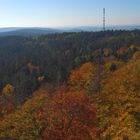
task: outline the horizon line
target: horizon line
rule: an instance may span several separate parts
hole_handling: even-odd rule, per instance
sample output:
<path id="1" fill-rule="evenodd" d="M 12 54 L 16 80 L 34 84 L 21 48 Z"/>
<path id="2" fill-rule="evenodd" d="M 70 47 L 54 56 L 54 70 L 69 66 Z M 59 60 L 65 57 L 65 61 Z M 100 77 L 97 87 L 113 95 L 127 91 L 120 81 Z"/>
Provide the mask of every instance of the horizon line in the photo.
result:
<path id="1" fill-rule="evenodd" d="M 0 27 L 0 29 L 5 28 L 57 28 L 55 29 L 60 28 L 72 28 L 87 27 L 102 27 L 102 25 L 80 25 L 76 26 L 78 25 L 74 26 L 75 25 L 71 26 L 6 26 Z M 117 26 L 115 27 L 124 26 L 140 26 L 140 24 L 109 24 L 111 25 L 106 25 L 106 27 L 112 27 Z"/>

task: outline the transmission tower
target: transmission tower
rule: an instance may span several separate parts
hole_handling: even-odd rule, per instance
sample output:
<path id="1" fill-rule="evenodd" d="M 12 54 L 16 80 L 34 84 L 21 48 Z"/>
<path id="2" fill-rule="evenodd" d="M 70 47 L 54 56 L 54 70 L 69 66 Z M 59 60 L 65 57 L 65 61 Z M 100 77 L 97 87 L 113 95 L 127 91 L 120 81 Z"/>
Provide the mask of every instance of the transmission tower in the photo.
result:
<path id="1" fill-rule="evenodd" d="M 102 75 L 101 77 L 102 69 L 102 65 L 101 67 L 102 63 L 102 50 L 100 47 L 99 51 L 98 62 L 98 91 L 100 94 L 101 90 L 101 81 Z M 105 24 L 106 20 L 105 18 L 107 17 L 105 17 L 106 15 L 105 16 L 106 12 L 104 7 L 103 10 L 103 32 L 105 32 L 106 26 L 106 22 Z"/>
<path id="2" fill-rule="evenodd" d="M 106 20 L 105 17 L 106 19 L 106 11 L 104 7 L 103 9 L 103 31 L 105 31 L 106 22 L 105 24 Z"/>

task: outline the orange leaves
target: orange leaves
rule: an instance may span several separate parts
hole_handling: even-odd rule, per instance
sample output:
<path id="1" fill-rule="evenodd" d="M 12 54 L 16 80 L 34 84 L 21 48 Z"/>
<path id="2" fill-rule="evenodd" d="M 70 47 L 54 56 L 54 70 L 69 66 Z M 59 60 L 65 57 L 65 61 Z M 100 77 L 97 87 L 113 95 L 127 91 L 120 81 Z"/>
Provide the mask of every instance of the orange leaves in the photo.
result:
<path id="1" fill-rule="evenodd" d="M 118 56 L 120 56 L 126 54 L 128 52 L 129 48 L 125 47 L 122 47 L 118 49 L 117 52 Z"/>
<path id="2" fill-rule="evenodd" d="M 31 74 L 33 71 L 39 71 L 39 67 L 34 65 L 33 64 L 29 62 L 27 65 L 27 68 Z"/>
<path id="3" fill-rule="evenodd" d="M 49 96 L 49 94 L 43 90 L 39 90 L 39 91 L 35 93 L 33 98 L 28 100 L 21 108 L 11 115 L 5 116 L 4 120 L 0 122 L 1 123 L 0 128 L 0 139 L 9 139 L 31 139 L 36 140 L 40 139 L 45 140 L 82 140 L 89 139 L 96 140 L 97 124 L 96 113 L 96 109 L 91 99 L 91 97 L 89 97 L 85 94 L 81 92 L 75 92 L 71 91 L 66 88 L 59 88 L 54 94 L 54 95 Z"/>
<path id="4" fill-rule="evenodd" d="M 136 51 L 138 52 L 135 52 L 133 56 L 133 60 L 140 60 L 140 51 Z"/>
<path id="5" fill-rule="evenodd" d="M 112 49 L 108 48 L 104 48 L 103 51 L 105 57 L 107 57 L 111 55 L 112 53 Z"/>
<path id="6" fill-rule="evenodd" d="M 89 97 L 87 93 L 89 90 L 92 94 L 91 90 L 96 83 L 95 80 L 97 77 L 96 69 L 92 63 L 86 63 L 78 69 L 72 71 L 68 82 L 71 88 L 63 86 L 64 87 L 56 88 L 48 84 L 45 88 L 45 85 L 39 90 L 34 93 L 32 98 L 27 101 L 21 108 L 14 113 L 5 117 L 3 121 L 0 121 L 0 139 L 4 139 L 8 138 L 15 139 L 29 139 L 34 140 L 38 139 L 47 140 L 91 140 L 97 140 L 99 137 L 104 138 L 121 139 L 126 136 L 133 139 L 139 136 L 138 132 L 139 124 L 139 117 L 140 111 L 138 107 L 140 106 L 140 61 L 129 61 L 125 66 L 124 63 L 120 61 L 110 61 L 104 65 L 105 70 L 101 72 L 101 77 L 105 78 L 102 81 L 102 86 L 100 94 L 95 94 Z M 97 104 L 95 105 L 94 99 L 96 99 L 92 97 L 96 97 Z M 98 131 L 97 125 L 100 125 L 100 131 Z M 44 77 L 40 77 L 41 81 Z M 96 113 L 99 115 L 97 119 Z M 113 67 L 115 64 L 115 68 Z"/>

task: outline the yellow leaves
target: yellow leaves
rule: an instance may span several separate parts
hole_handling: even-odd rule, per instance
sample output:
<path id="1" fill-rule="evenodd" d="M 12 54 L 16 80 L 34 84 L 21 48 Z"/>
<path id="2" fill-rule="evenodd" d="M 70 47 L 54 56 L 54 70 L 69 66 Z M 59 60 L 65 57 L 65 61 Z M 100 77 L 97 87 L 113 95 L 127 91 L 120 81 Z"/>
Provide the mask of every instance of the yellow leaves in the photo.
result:
<path id="1" fill-rule="evenodd" d="M 110 74 L 110 76 L 105 80 L 105 84 L 103 88 L 102 94 L 98 95 L 99 97 L 97 101 L 98 101 L 98 109 L 99 117 L 103 117 L 105 119 L 101 119 L 101 127 L 105 126 L 104 127 L 104 130 L 102 136 L 107 137 L 105 136 L 111 135 L 113 140 L 117 139 L 122 139 L 122 137 L 126 135 L 127 136 L 131 139 L 138 132 L 135 132 L 136 126 L 139 122 L 138 121 L 135 117 L 139 112 L 137 108 L 140 106 L 140 73 L 138 72 L 140 68 L 140 61 L 130 61 L 130 62 L 115 72 Z"/>
<path id="2" fill-rule="evenodd" d="M 42 82 L 45 78 L 45 76 L 40 76 L 36 79 L 40 82 Z"/>
<path id="3" fill-rule="evenodd" d="M 14 91 L 14 87 L 10 84 L 8 84 L 3 88 L 3 92 L 2 90 L 3 94 L 4 94 L 8 96 L 11 96 L 12 95 Z"/>
<path id="4" fill-rule="evenodd" d="M 95 69 L 92 63 L 86 63 L 84 64 L 78 69 L 72 71 L 70 75 L 68 83 L 72 86 L 71 87 L 75 88 L 77 90 L 85 90 L 87 91 L 91 89 L 93 85 L 93 80 L 95 73 Z"/>
<path id="5" fill-rule="evenodd" d="M 7 136 L 14 139 L 28 139 L 32 140 L 41 139 L 46 139 L 50 140 L 59 139 L 78 139 L 82 140 L 87 139 L 96 139 L 97 125 L 96 111 L 97 110 L 100 127 L 101 138 L 105 138 L 110 137 L 114 140 L 121 139 L 125 136 L 127 136 L 131 139 L 132 138 L 137 138 L 139 135 L 138 129 L 136 132 L 136 125 L 139 126 L 138 117 L 140 110 L 138 107 L 140 106 L 140 61 L 130 62 L 122 67 L 123 62 L 117 61 L 110 61 L 105 67 L 110 67 L 112 63 L 116 65 L 119 69 L 110 73 L 104 84 L 103 89 L 100 94 L 96 94 L 95 97 L 97 97 L 97 106 L 95 105 L 92 96 L 88 96 L 82 91 L 87 91 L 91 89 L 94 84 L 94 76 L 96 79 L 96 70 L 92 63 L 86 63 L 78 69 L 72 71 L 68 82 L 71 87 L 69 88 L 61 88 L 54 92 L 54 94 L 48 94 L 44 88 L 35 92 L 33 98 L 29 99 L 22 107 L 13 114 L 5 117 L 5 120 L 0 122 L 3 125 L 0 125 L 0 139 Z M 11 85 L 7 85 L 2 92 L 5 94 L 11 94 L 14 90 Z M 40 82 L 44 80 L 44 75 L 37 78 Z"/>
<path id="6" fill-rule="evenodd" d="M 48 99 L 48 97 L 47 93 L 41 90 L 39 90 L 38 93 L 35 94 L 32 99 L 30 99 L 21 107 L 15 111 L 15 113 L 8 115 L 5 116 L 3 120 L 4 121 L 0 121 L 0 139 L 14 139 L 33 140 L 38 140 L 38 135 L 39 137 L 42 130 L 46 124 L 46 121 L 43 121 L 47 118 L 43 118 L 45 117 L 43 108 Z"/>
<path id="7" fill-rule="evenodd" d="M 103 132 L 102 136 L 105 137 L 109 135 L 111 135 L 113 139 L 114 140 L 117 138 L 123 139 L 121 138 L 125 135 L 129 137 L 130 138 L 132 137 L 135 132 L 134 129 L 134 124 L 135 124 L 133 116 L 129 114 L 124 110 L 125 111 L 121 110 L 123 111 L 118 112 L 118 116 L 114 115 L 116 116 L 111 115 L 110 117 L 109 115 L 107 119 L 108 123 L 107 121 L 108 125 L 108 128 Z M 112 114 L 114 114 L 113 112 Z"/>

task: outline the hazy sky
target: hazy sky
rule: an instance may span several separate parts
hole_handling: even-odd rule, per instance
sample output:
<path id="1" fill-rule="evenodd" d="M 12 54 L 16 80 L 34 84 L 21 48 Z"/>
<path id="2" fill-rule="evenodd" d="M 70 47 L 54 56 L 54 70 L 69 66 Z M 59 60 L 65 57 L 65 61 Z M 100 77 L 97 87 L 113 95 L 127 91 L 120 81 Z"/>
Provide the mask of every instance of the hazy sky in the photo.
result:
<path id="1" fill-rule="evenodd" d="M 140 0 L 0 0 L 0 27 L 21 27 L 25 26 L 34 27 L 52 27 L 73 26 L 85 26 L 90 25 L 88 26 L 97 25 L 102 25 L 102 10 L 105 6 L 106 10 L 106 19 L 107 25 L 116 25 L 136 24 L 140 24 Z"/>

